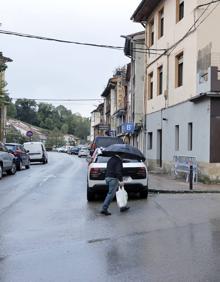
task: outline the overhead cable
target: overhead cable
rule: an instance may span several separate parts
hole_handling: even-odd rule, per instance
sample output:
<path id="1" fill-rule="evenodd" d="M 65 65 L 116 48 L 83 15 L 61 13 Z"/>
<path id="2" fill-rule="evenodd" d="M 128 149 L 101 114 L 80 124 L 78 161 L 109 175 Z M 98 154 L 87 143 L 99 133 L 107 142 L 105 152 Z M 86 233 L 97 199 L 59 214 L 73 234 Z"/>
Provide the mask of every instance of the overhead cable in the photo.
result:
<path id="1" fill-rule="evenodd" d="M 22 33 L 11 31 L 4 30 L 0 30 L 0 34 L 9 35 L 26 38 L 36 39 L 40 40 L 51 41 L 61 43 L 73 44 L 77 45 L 95 47 L 101 48 L 105 48 L 117 50 L 124 50 L 124 47 L 120 46 L 107 45 L 103 44 L 99 44 L 83 42 L 79 42 L 75 41 L 53 38 L 42 36 L 35 35 Z M 217 3 L 217 1 L 219 5 L 220 1 L 220 0 L 214 0 L 207 3 L 198 6 L 195 8 L 199 8 L 203 6 L 207 6 L 206 8 L 198 18 L 193 24 L 183 37 L 167 49 L 162 49 L 144 48 L 136 47 L 132 50 L 137 53 L 142 53 L 160 55 L 157 59 L 167 54 L 168 51 L 172 51 L 176 46 L 197 28 L 195 25 L 200 19 L 207 10 L 211 4 Z M 200 25 L 207 17 L 199 24 Z M 158 53 L 158 52 L 162 52 L 163 53 Z M 213 9 L 214 10 L 217 6 Z"/>
<path id="2" fill-rule="evenodd" d="M 51 41 L 63 43 L 72 44 L 88 46 L 95 47 L 107 48 L 118 49 L 120 50 L 124 48 L 123 47 L 117 46 L 105 45 L 101 44 L 97 44 L 81 42 L 65 40 L 53 38 L 46 37 L 42 36 L 27 34 L 10 31 L 2 30 L 0 30 L 0 34 L 10 35 L 14 35 L 15 36 L 29 38 L 43 40 L 47 41 Z"/>
<path id="3" fill-rule="evenodd" d="M 220 0 L 215 0 L 202 4 L 198 5 L 196 8 L 196 9 L 212 4 L 216 4 L 214 3 L 220 2 Z"/>
<path id="4" fill-rule="evenodd" d="M 175 43 L 170 47 L 169 47 L 167 51 L 168 51 L 172 52 L 180 42 L 181 42 L 186 38 L 193 32 L 197 29 L 198 25 L 197 27 L 196 25 L 209 8 L 210 4 L 209 4 L 201 14 L 191 26 L 185 34 L 184 36 L 183 36 Z"/>
<path id="5" fill-rule="evenodd" d="M 100 101 L 104 100 L 102 98 L 96 99 L 86 99 L 88 98 L 82 99 L 47 99 L 41 98 L 43 99 L 39 98 L 17 98 L 9 97 L 13 100 L 24 99 L 29 100 L 44 101 L 62 101 L 67 102 L 72 101 L 76 102 L 74 101 Z"/>
<path id="6" fill-rule="evenodd" d="M 60 43 L 73 44 L 77 45 L 94 47 L 111 49 L 118 50 L 124 50 L 124 47 L 122 46 L 117 46 L 101 44 L 97 44 L 84 42 L 81 42 L 66 40 L 61 39 L 53 38 L 42 36 L 35 35 L 22 33 L 11 31 L 4 30 L 0 30 L 0 34 L 9 35 L 26 38 L 32 39 L 36 39 L 40 40 L 56 42 Z M 159 52 L 163 51 L 163 49 L 152 49 L 137 47 L 138 48 L 134 48 L 134 52 L 139 53 L 139 52 L 142 53 L 142 52 L 146 53 L 150 53 L 155 54 L 157 50 Z"/>
<path id="7" fill-rule="evenodd" d="M 216 6 L 207 14 L 209 15 L 205 15 L 207 16 L 199 23 L 197 27 L 201 25 L 214 11 L 217 7 L 218 6 L 220 5 L 220 0 L 216 1 L 211 2 L 214 3 L 218 2 Z"/>

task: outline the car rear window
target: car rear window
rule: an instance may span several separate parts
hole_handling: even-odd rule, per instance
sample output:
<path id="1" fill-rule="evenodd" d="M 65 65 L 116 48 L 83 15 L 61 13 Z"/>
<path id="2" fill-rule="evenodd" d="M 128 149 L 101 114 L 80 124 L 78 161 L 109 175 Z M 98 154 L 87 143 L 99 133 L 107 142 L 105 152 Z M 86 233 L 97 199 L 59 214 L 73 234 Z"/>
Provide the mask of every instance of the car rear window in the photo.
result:
<path id="1" fill-rule="evenodd" d="M 35 143 L 29 144 L 25 144 L 24 142 L 24 146 L 25 150 L 28 150 L 32 153 L 41 153 L 43 148 L 41 144 L 33 144 Z"/>
<path id="2" fill-rule="evenodd" d="M 110 158 L 111 157 L 99 156 L 98 156 L 95 161 L 97 163 L 107 163 Z"/>
<path id="3" fill-rule="evenodd" d="M 123 163 L 137 163 L 142 162 L 140 160 L 132 159 L 123 159 Z"/>
<path id="4" fill-rule="evenodd" d="M 114 144 L 124 144 L 123 140 L 121 138 L 107 137 L 98 137 L 95 139 L 95 143 L 97 147 L 107 147 Z"/>
<path id="5" fill-rule="evenodd" d="M 14 150 L 16 150 L 16 146 L 14 145 L 7 145 L 6 143 L 5 147 L 6 146 L 8 150 L 16 151 Z"/>

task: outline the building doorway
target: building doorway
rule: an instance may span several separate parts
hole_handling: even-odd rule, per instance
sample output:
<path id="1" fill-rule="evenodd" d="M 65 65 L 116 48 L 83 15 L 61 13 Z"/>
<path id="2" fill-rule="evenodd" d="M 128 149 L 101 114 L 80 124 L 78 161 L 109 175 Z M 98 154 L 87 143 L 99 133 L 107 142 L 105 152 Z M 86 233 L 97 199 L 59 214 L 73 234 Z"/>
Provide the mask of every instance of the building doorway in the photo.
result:
<path id="1" fill-rule="evenodd" d="M 162 167 L 162 129 L 158 129 L 160 130 L 157 130 L 157 165 L 160 167 Z"/>

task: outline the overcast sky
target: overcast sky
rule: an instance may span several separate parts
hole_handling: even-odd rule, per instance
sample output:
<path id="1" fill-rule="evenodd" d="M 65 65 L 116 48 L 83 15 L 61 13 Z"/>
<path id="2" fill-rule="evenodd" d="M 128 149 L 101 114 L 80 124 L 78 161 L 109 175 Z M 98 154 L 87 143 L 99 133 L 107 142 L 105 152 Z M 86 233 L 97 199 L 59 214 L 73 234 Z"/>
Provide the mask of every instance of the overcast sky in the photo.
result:
<path id="1" fill-rule="evenodd" d="M 123 51 L 58 43 L 33 39 L 22 38 L 0 34 L 0 49 L 6 57 L 13 59 L 13 62 L 8 64 L 8 68 L 6 72 L 7 88 L 11 97 L 16 98 L 48 98 L 50 99 L 99 98 L 109 79 L 112 75 L 116 67 L 121 66 L 129 62 L 128 58 L 124 56 Z M 133 13 L 139 4 L 140 0 L 56 0 L 3 0 L 1 3 L 1 16 L 0 21 L 2 24 L 1 29 L 67 40 L 109 45 L 124 46 L 124 40 L 120 36 L 143 30 L 142 25 L 131 22 L 130 18 Z M 98 101 L 90 102 L 55 102 L 54 105 L 62 104 L 74 113 L 78 112 L 83 116 L 89 117 L 92 110 L 98 105 Z"/>

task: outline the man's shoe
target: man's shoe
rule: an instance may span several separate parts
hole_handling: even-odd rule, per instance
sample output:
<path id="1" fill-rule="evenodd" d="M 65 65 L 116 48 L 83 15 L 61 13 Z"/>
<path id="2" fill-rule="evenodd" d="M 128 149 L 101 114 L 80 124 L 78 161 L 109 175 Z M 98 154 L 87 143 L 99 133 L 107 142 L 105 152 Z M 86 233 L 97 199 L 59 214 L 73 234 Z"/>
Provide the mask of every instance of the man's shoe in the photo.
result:
<path id="1" fill-rule="evenodd" d="M 126 207 L 128 206 L 120 208 L 120 212 L 124 212 L 130 209 L 130 207 Z"/>
<path id="2" fill-rule="evenodd" d="M 101 212 L 100 213 L 107 216 L 111 215 L 111 213 L 107 210 L 101 210 Z"/>

